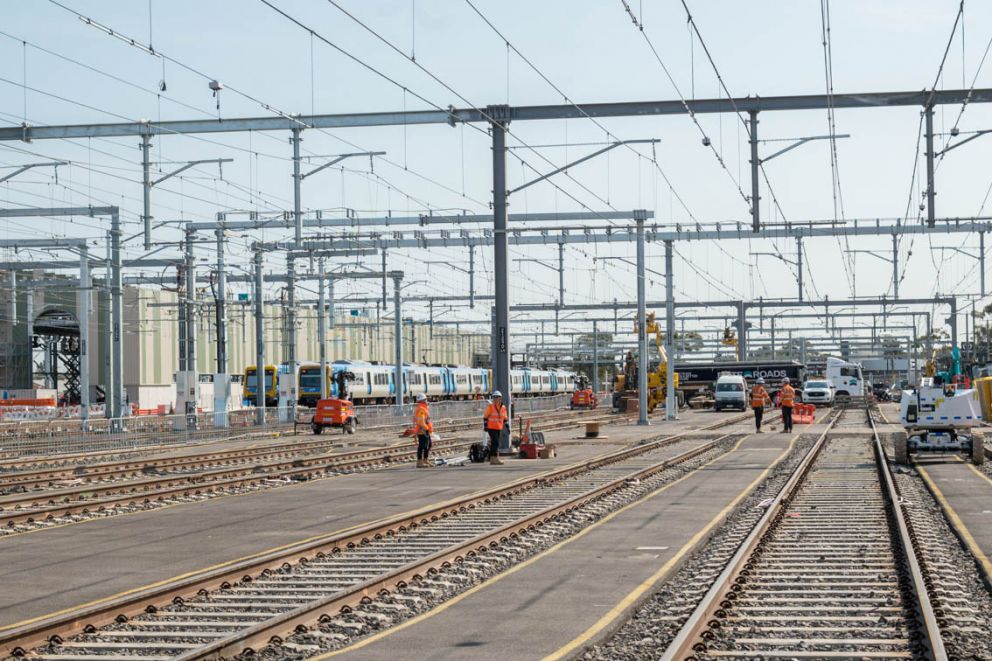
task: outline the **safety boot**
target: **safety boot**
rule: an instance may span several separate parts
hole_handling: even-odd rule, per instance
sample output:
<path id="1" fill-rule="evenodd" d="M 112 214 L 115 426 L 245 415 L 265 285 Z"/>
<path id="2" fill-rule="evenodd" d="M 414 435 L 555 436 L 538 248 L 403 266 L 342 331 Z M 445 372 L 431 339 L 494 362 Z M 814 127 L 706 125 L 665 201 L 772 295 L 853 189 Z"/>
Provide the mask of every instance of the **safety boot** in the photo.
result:
<path id="1" fill-rule="evenodd" d="M 426 461 L 423 459 L 417 459 L 417 464 L 416 464 L 418 468 L 423 468 L 427 466 Z"/>
<path id="2" fill-rule="evenodd" d="M 499 458 L 498 454 L 492 454 L 490 457 L 490 464 L 493 465 L 502 465 L 505 463 Z"/>

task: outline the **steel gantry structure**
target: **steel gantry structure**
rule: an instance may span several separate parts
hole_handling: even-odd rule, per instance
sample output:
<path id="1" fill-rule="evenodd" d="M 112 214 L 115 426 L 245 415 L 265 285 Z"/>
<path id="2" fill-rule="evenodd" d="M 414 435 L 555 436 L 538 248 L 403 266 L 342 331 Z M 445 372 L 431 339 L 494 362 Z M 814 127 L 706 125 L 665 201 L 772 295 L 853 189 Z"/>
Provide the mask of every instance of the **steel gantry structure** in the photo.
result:
<path id="1" fill-rule="evenodd" d="M 290 131 L 293 154 L 294 206 L 292 215 L 295 243 L 302 248 L 304 222 L 301 205 L 300 138 L 302 130 L 313 129 L 447 124 L 453 127 L 466 123 L 483 123 L 490 126 L 492 143 L 493 210 L 491 235 L 485 243 L 493 245 L 495 274 L 494 313 L 495 340 L 494 367 L 495 386 L 509 394 L 510 308 L 507 273 L 507 251 L 511 239 L 507 213 L 509 191 L 506 182 L 506 133 L 511 122 L 569 119 L 724 113 L 747 113 L 751 157 L 750 236 L 790 236 L 800 241 L 802 237 L 894 233 L 905 234 L 936 229 L 935 207 L 933 110 L 937 105 L 992 102 L 992 89 L 953 90 L 727 98 L 528 106 L 494 105 L 459 109 L 312 115 L 291 117 L 284 115 L 262 117 L 44 126 L 25 125 L 0 129 L 0 141 L 104 137 L 139 137 L 145 155 L 152 136 L 253 131 Z M 857 109 L 919 106 L 924 114 L 926 129 L 927 227 L 907 226 L 876 230 L 835 226 L 774 228 L 762 227 L 760 216 L 759 166 L 757 125 L 759 113 L 827 109 Z M 678 230 L 675 236 L 657 236 L 647 239 L 666 242 L 666 262 L 670 262 L 671 242 L 678 240 L 716 240 L 747 237 L 739 223 L 736 230 Z M 449 237 L 407 239 L 370 238 L 363 241 L 354 240 L 353 248 L 421 247 L 459 245 Z M 541 237 L 515 236 L 514 244 L 541 244 Z M 146 245 L 150 245 L 150 209 L 144 209 Z M 965 220 L 973 226 L 962 231 L 987 231 L 989 227 Z M 610 228 L 603 228 L 600 240 L 609 241 Z M 666 287 L 671 290 L 671 268 L 667 270 Z M 665 303 L 671 308 L 674 303 L 670 294 Z M 556 243 L 574 243 L 559 237 Z M 480 244 L 465 241 L 466 248 Z M 667 335 L 671 341 L 671 320 Z"/>

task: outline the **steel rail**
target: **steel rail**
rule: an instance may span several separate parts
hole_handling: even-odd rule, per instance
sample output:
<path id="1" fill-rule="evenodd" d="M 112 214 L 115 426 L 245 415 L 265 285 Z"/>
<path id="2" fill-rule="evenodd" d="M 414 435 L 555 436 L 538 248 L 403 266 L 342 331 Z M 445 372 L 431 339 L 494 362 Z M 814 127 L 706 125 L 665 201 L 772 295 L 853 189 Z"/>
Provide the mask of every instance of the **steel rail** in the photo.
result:
<path id="1" fill-rule="evenodd" d="M 275 479 L 305 480 L 329 471 L 354 470 L 415 458 L 416 449 L 410 444 L 337 453 L 298 456 L 282 461 L 218 469 L 191 474 L 166 476 L 154 479 L 89 486 L 31 495 L 31 497 L 0 499 L 0 526 L 30 523 L 78 514 L 86 514 L 119 506 L 131 506 L 178 497 L 198 496 L 224 490 L 251 486 Z M 434 446 L 434 452 L 447 454 L 468 449 L 476 440 L 453 439 Z M 56 498 L 79 497 L 69 502 L 56 502 Z M 565 420 L 549 423 L 575 425 L 575 421 Z M 534 430 L 548 431 L 549 427 L 539 423 Z M 105 498 L 92 498 L 98 494 L 105 494 Z"/>
<path id="2" fill-rule="evenodd" d="M 843 411 L 837 411 L 833 418 L 749 534 L 665 651 L 660 661 L 674 661 L 695 657 L 695 647 L 722 608 L 727 596 L 745 570 L 756 549 L 784 512 L 786 507 L 804 481 L 824 446 L 828 434 L 841 417 Z M 947 659 L 943 644 L 918 562 L 913 551 L 915 546 L 902 514 L 899 496 L 892 480 L 870 412 L 866 409 L 873 434 L 873 448 L 876 458 L 876 467 L 882 475 L 881 481 L 885 484 L 882 495 L 888 502 L 896 524 L 896 531 L 904 558 L 908 565 L 915 599 L 924 621 L 922 644 L 926 646 L 930 658 L 940 661 Z"/>
<path id="3" fill-rule="evenodd" d="M 320 615 L 356 607 L 372 594 L 384 595 L 416 577 L 447 563 L 457 563 L 468 553 L 479 551 L 533 529 L 626 486 L 632 480 L 639 480 L 676 465 L 687 462 L 716 447 L 718 443 L 734 435 L 726 434 L 671 458 L 614 480 L 564 502 L 500 527 L 379 576 L 336 594 L 267 620 L 248 629 L 218 640 L 178 657 L 174 661 L 187 661 L 228 658 L 267 643 L 315 622 Z"/>
<path id="4" fill-rule="evenodd" d="M 796 468 L 786 483 L 773 500 L 748 536 L 744 539 L 739 548 L 680 630 L 661 657 L 661 661 L 673 661 L 680 660 L 692 655 L 693 646 L 707 627 L 734 581 L 740 574 L 755 548 L 771 526 L 785 503 L 805 476 L 824 445 L 827 434 L 840 417 L 839 412 L 835 412 L 826 429 L 822 432 L 813 446 Z"/>
<path id="5" fill-rule="evenodd" d="M 0 650 L 9 655 L 22 656 L 37 646 L 115 622 L 122 622 L 138 614 L 153 611 L 164 604 L 221 588 L 266 571 L 275 571 L 287 563 L 320 553 L 331 554 L 410 527 L 438 520 L 483 504 L 558 481 L 675 443 L 686 436 L 685 432 L 674 435 L 660 435 L 651 441 L 557 469 L 531 476 L 439 504 L 428 505 L 412 512 L 375 521 L 347 531 L 322 535 L 269 552 L 136 591 L 126 596 L 57 613 L 20 626 L 0 630 Z M 751 415 L 742 414 L 703 427 L 698 431 L 708 431 L 747 420 Z"/>
<path id="6" fill-rule="evenodd" d="M 896 523 L 900 545 L 904 556 L 910 570 L 909 576 L 915 597 L 923 619 L 924 643 L 928 648 L 931 658 L 942 661 L 948 658 L 943 642 L 938 621 L 936 616 L 916 550 L 915 535 L 908 526 L 901 497 L 892 477 L 891 471 L 873 418 L 868 410 L 868 420 L 872 430 L 877 463 L 885 483 L 884 495 L 889 501 Z"/>
<path id="7" fill-rule="evenodd" d="M 137 475 L 146 475 L 149 469 L 167 468 L 171 469 L 198 468 L 213 465 L 221 465 L 230 462 L 294 456 L 298 453 L 330 447 L 340 442 L 341 438 L 328 435 L 317 439 L 297 441 L 282 445 L 269 445 L 264 447 L 236 448 L 199 453 L 95 463 L 81 466 L 37 469 L 0 473 L 0 489 L 13 486 L 41 486 L 42 482 L 74 478 L 88 481 L 92 478 L 104 479 Z M 572 412 L 556 412 L 529 418 L 540 424 L 552 418 L 564 415 L 566 420 L 576 417 Z M 475 427 L 466 423 L 456 423 L 446 427 L 453 431 Z M 393 425 L 398 429 L 404 425 Z"/>

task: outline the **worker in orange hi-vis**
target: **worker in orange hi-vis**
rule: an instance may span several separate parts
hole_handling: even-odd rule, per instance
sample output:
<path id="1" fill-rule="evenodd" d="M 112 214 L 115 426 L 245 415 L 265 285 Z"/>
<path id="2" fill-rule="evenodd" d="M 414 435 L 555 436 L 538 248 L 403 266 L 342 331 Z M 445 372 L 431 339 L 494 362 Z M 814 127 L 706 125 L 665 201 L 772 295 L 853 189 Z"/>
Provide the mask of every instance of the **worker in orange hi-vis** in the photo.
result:
<path id="1" fill-rule="evenodd" d="M 416 398 L 417 402 L 414 409 L 413 421 L 418 443 L 417 454 L 417 468 L 431 467 L 428 459 L 431 446 L 431 435 L 433 431 L 433 424 L 430 418 L 429 407 L 426 396 L 421 392 Z"/>
<path id="2" fill-rule="evenodd" d="M 794 388 L 790 384 L 790 379 L 786 376 L 783 380 L 783 386 L 780 391 L 780 401 L 783 423 L 783 432 L 790 433 L 793 428 L 793 421 L 792 414 L 796 396 Z"/>
<path id="3" fill-rule="evenodd" d="M 764 379 L 759 377 L 752 388 L 750 398 L 750 403 L 754 413 L 755 419 L 756 433 L 762 433 L 761 427 L 764 407 L 767 403 L 771 403 L 767 392 L 764 387 Z"/>
<path id="4" fill-rule="evenodd" d="M 499 455 L 500 438 L 508 419 L 506 406 L 502 402 L 502 396 L 498 390 L 493 393 L 493 400 L 487 404 L 484 414 L 484 430 L 489 434 L 489 453 L 490 463 L 494 465 L 502 465 Z"/>

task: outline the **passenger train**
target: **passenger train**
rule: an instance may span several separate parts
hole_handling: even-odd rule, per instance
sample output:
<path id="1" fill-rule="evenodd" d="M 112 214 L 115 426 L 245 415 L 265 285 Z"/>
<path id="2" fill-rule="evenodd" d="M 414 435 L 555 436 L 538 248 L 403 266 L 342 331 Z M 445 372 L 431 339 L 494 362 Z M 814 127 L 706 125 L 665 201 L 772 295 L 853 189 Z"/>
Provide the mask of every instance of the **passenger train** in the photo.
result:
<path id="1" fill-rule="evenodd" d="M 427 365 L 403 363 L 404 392 L 411 398 L 423 392 L 430 400 L 446 400 L 469 399 L 487 395 L 493 391 L 491 370 L 449 365 Z M 332 373 L 348 370 L 356 377 L 349 385 L 349 392 L 353 401 L 362 404 L 386 403 L 393 401 L 395 394 L 394 382 L 395 366 L 386 364 L 351 360 L 341 360 L 328 364 L 326 375 L 330 396 L 338 396 Z M 574 389 L 575 374 L 571 371 L 524 369 L 511 369 L 511 394 L 518 396 L 529 396 L 571 393 Z M 321 396 L 320 365 L 315 363 L 300 363 L 298 367 L 298 404 L 313 407 Z M 285 373 L 288 367 L 285 363 L 278 366 L 266 365 L 264 382 L 266 406 L 276 406 L 278 402 L 277 373 Z M 245 403 L 250 405 L 256 402 L 256 366 L 250 364 L 245 371 L 243 393 Z"/>

